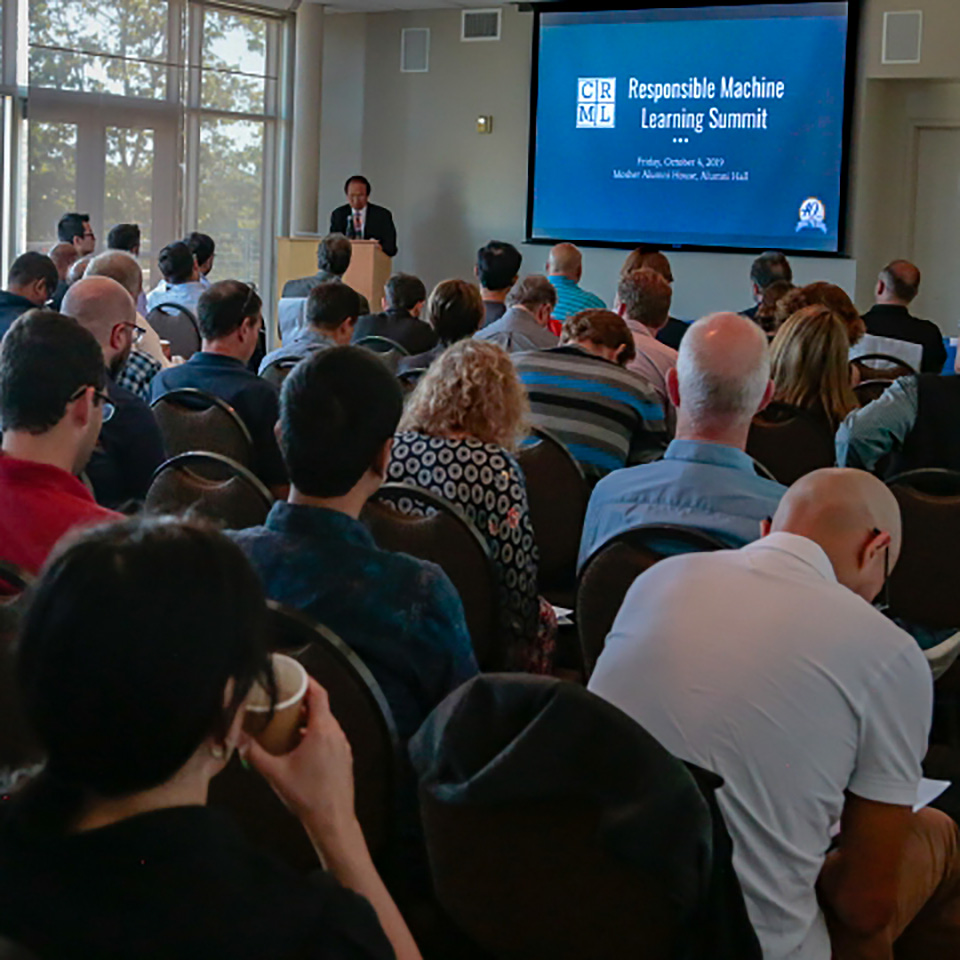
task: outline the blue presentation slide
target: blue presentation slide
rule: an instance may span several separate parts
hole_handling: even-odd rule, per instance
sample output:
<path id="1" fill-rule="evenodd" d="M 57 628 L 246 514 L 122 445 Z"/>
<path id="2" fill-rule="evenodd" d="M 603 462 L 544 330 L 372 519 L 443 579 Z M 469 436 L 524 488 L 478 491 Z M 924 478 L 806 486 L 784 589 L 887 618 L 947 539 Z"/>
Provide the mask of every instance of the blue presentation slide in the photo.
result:
<path id="1" fill-rule="evenodd" d="M 791 5 L 542 13 L 540 20 L 530 238 L 582 241 L 832 252 L 839 251 L 848 10 L 845 1 Z"/>

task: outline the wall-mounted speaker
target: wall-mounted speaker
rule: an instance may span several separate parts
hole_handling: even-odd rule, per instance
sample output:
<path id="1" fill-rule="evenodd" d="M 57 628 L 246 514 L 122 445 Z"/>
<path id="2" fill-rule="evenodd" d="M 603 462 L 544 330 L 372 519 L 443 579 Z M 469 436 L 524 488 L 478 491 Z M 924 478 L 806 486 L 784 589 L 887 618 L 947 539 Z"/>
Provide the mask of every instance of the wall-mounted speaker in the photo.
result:
<path id="1" fill-rule="evenodd" d="M 429 71 L 430 28 L 402 28 L 401 33 L 401 64 L 400 69 L 402 73 L 425 73 Z"/>
<path id="2" fill-rule="evenodd" d="M 884 13 L 883 26 L 882 64 L 919 64 L 921 59 L 923 13 L 917 10 L 915 11 L 888 11 Z"/>

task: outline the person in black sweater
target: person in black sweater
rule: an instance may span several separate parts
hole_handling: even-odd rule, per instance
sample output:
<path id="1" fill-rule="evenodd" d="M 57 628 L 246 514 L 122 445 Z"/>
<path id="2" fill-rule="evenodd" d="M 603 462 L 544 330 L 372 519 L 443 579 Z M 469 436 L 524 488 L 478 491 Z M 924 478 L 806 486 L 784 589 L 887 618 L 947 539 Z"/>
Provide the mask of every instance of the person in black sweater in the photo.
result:
<path id="1" fill-rule="evenodd" d="M 437 343 L 437 336 L 433 327 L 420 318 L 427 296 L 423 282 L 415 276 L 399 273 L 390 277 L 385 286 L 382 305 L 383 312 L 360 317 L 355 326 L 352 338 L 354 343 L 366 337 L 373 336 L 385 337 L 401 345 L 408 354 L 419 354 L 432 349 Z"/>

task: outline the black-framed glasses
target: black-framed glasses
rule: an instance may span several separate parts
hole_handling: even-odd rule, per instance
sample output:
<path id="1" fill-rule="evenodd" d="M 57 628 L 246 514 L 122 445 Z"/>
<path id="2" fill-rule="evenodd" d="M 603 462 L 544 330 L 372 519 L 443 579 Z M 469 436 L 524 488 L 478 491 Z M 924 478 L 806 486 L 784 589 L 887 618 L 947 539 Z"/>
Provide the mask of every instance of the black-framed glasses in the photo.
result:
<path id="1" fill-rule="evenodd" d="M 889 610 L 890 605 L 889 588 L 889 579 L 890 573 L 889 564 L 890 558 L 889 554 L 890 546 L 888 543 L 884 549 L 884 575 L 883 584 L 878 599 L 874 602 L 874 606 L 881 612 L 885 612 Z M 879 536 L 883 532 L 878 528 L 874 528 L 872 532 L 874 536 Z"/>
<path id="2" fill-rule="evenodd" d="M 91 386 L 80 387 L 70 398 L 68 402 L 72 402 L 80 398 L 88 388 L 93 389 L 93 396 L 102 410 L 102 422 L 107 422 L 113 417 L 116 409 L 114 404 L 110 400 L 107 394 L 103 391 Z"/>
<path id="3" fill-rule="evenodd" d="M 123 321 L 122 325 L 126 327 L 130 327 L 132 332 L 131 336 L 133 343 L 139 343 L 143 337 L 147 332 L 146 328 L 140 326 L 134 322 Z"/>

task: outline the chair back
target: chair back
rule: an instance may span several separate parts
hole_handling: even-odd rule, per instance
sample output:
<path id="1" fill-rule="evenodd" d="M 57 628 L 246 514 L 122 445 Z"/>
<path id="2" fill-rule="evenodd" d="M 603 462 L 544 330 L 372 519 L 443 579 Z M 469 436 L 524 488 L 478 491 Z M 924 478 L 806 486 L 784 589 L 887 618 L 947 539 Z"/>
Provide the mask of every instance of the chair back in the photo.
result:
<path id="1" fill-rule="evenodd" d="M 666 556 L 676 553 L 724 549 L 729 546 L 717 537 L 700 530 L 671 524 L 651 524 L 639 526 L 620 534 L 598 548 L 586 561 L 579 577 L 576 601 L 576 619 L 586 677 L 591 675 L 628 590 L 638 576 Z"/>
<path id="2" fill-rule="evenodd" d="M 866 360 L 865 366 L 869 366 L 886 372 L 882 375 L 889 376 L 894 368 L 899 367 L 915 372 L 920 370 L 923 357 L 923 348 L 921 344 L 890 337 L 883 337 L 867 333 L 849 350 L 850 361 Z"/>
<path id="3" fill-rule="evenodd" d="M 169 341 L 172 355 L 182 357 L 185 361 L 201 349 L 202 338 L 196 317 L 190 310 L 181 304 L 169 302 L 159 304 L 151 310 L 146 318 L 160 339 Z"/>
<path id="4" fill-rule="evenodd" d="M 273 502 L 270 492 L 252 472 L 242 465 L 222 455 L 202 452 L 187 452 L 167 460 L 155 472 L 145 499 L 145 509 L 152 513 L 195 513 L 221 524 L 228 529 L 242 529 L 263 524 Z"/>
<path id="5" fill-rule="evenodd" d="M 902 376 L 917 375 L 917 369 L 900 357 L 885 353 L 866 353 L 851 359 L 850 363 L 859 370 L 861 380 L 881 379 L 894 380 Z M 916 345 L 921 351 L 922 348 Z"/>
<path id="6" fill-rule="evenodd" d="M 182 388 L 167 392 L 154 400 L 151 406 L 162 435 L 167 456 L 174 457 L 180 454 L 197 451 L 217 453 L 249 468 L 253 462 L 253 442 L 249 429 L 234 408 L 217 396 L 195 388 Z"/>
<path id="7" fill-rule="evenodd" d="M 909 470 L 886 481 L 900 505 L 903 531 L 901 554 L 889 580 L 890 613 L 913 623 L 936 629 L 960 627 L 960 596 L 956 589 L 956 572 L 960 564 L 960 472 L 940 469 Z"/>
<path id="8" fill-rule="evenodd" d="M 494 669 L 502 664 L 506 651 L 500 636 L 499 617 L 498 576 L 486 541 L 466 515 L 458 506 L 421 488 L 405 484 L 392 483 L 383 485 L 375 496 L 365 506 L 361 518 L 381 548 L 409 555 L 438 564 L 451 580 L 462 600 L 476 658 L 482 669 Z"/>
<path id="9" fill-rule="evenodd" d="M 281 389 L 286 378 L 295 365 L 299 362 L 299 358 L 286 358 L 274 361 L 266 367 L 260 375 L 261 377 L 276 387 L 278 391 Z"/>
<path id="10" fill-rule="evenodd" d="M 836 461 L 834 438 L 825 425 L 805 410 L 784 403 L 773 403 L 753 418 L 745 450 L 756 461 L 764 465 L 776 480 L 787 486 L 806 474 L 820 468 L 833 466 Z"/>
<path id="11" fill-rule="evenodd" d="M 397 374 L 397 378 L 404 393 L 407 394 L 412 392 L 423 375 L 427 372 L 427 368 L 421 367 L 407 369 L 402 371 Z"/>
<path id="12" fill-rule="evenodd" d="M 400 343 L 389 338 L 379 335 L 370 335 L 361 338 L 353 342 L 353 346 L 363 347 L 376 353 L 395 353 L 402 357 L 410 355 L 408 350 Z"/>
<path id="13" fill-rule="evenodd" d="M 328 692 L 331 711 L 346 734 L 352 750 L 356 813 L 372 856 L 377 856 L 388 843 L 395 817 L 395 795 L 398 778 L 398 737 L 392 716 L 381 689 L 363 662 L 336 634 L 301 613 L 268 600 L 272 646 L 298 659 L 309 673 Z M 259 775 L 244 768 L 236 756 L 221 774 L 211 782 L 210 804 L 227 809 L 250 840 L 268 853 L 303 871 L 317 869 L 317 856 L 298 820 L 291 814 Z"/>
<path id="14" fill-rule="evenodd" d="M 860 382 L 852 387 L 861 408 L 879 398 L 894 381 L 890 379 L 873 379 Z"/>
<path id="15" fill-rule="evenodd" d="M 576 583 L 576 565 L 590 489 L 579 464 L 564 445 L 549 431 L 536 428 L 531 431 L 536 442 L 522 446 L 516 457 L 524 473 L 531 520 L 539 553 L 538 579 L 540 592 L 561 606 L 571 606 Z"/>

